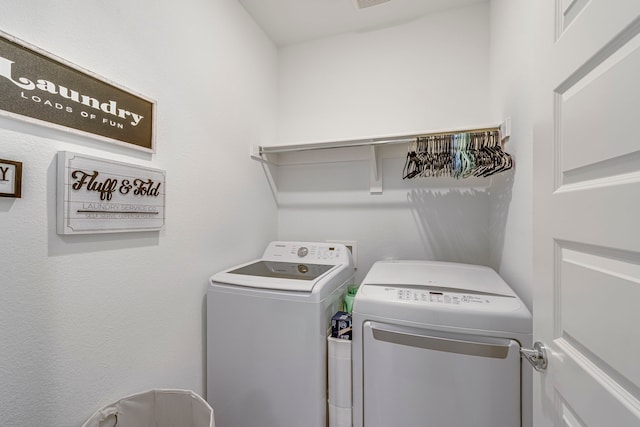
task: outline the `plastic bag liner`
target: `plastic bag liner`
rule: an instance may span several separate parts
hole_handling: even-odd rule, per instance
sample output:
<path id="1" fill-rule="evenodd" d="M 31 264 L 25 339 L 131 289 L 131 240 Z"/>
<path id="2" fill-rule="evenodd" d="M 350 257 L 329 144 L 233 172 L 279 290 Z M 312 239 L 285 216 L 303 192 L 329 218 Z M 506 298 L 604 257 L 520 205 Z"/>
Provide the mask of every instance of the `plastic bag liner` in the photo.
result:
<path id="1" fill-rule="evenodd" d="M 204 399 L 192 391 L 182 390 L 160 389 L 162 390 L 153 390 L 125 397 L 112 404 L 105 406 L 93 414 L 82 427 L 215 427 L 213 410 Z"/>

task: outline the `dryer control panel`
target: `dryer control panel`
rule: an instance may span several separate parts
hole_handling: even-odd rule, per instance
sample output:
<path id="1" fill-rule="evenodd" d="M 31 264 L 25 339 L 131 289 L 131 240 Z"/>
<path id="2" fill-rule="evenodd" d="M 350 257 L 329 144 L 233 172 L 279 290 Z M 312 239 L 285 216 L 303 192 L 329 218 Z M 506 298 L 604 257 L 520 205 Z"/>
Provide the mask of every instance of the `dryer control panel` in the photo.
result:
<path id="1" fill-rule="evenodd" d="M 397 289 L 397 299 L 408 301 L 425 302 L 447 304 L 491 304 L 491 300 L 483 296 L 464 294 L 435 291 L 419 291 L 408 289 Z"/>
<path id="2" fill-rule="evenodd" d="M 514 310 L 520 308 L 520 303 L 517 298 L 509 295 L 501 295 L 468 291 L 460 289 L 415 286 L 407 287 L 396 287 L 380 285 L 369 285 L 361 287 L 360 291 L 371 297 L 388 301 L 395 301 L 413 304 L 455 309 L 458 307 L 461 309 L 468 309 L 508 311 Z"/>

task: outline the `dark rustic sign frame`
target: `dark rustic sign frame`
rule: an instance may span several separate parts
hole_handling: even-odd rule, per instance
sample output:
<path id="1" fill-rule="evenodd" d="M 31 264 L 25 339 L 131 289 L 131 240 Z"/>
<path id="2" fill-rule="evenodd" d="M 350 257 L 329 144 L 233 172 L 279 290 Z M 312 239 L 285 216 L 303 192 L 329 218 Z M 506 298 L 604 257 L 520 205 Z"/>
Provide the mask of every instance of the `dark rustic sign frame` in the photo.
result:
<path id="1" fill-rule="evenodd" d="M 0 159 L 0 197 L 21 198 L 22 188 L 22 162 Z"/>
<path id="2" fill-rule="evenodd" d="M 43 50 L 0 31 L 0 116 L 6 116 L 57 128 L 155 154 L 155 126 L 156 102 Z"/>

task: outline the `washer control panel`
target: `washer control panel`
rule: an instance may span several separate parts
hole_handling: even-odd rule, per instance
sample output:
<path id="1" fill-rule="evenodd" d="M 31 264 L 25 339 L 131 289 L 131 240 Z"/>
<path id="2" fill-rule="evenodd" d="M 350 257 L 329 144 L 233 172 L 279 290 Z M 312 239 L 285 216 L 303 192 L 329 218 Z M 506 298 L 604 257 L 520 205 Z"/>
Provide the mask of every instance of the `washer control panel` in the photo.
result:
<path id="1" fill-rule="evenodd" d="M 262 259 L 269 260 L 274 260 L 290 262 L 303 261 L 307 263 L 334 264 L 349 263 L 349 257 L 348 250 L 343 244 L 325 243 L 297 242 L 272 242 L 265 251 Z"/>

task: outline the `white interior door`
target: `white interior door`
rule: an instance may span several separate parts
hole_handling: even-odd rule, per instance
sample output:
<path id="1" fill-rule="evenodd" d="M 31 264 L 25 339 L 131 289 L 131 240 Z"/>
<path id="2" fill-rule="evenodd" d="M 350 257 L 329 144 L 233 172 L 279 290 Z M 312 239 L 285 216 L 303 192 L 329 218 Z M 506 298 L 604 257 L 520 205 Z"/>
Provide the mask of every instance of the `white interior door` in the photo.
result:
<path id="1" fill-rule="evenodd" d="M 534 427 L 561 426 L 588 426 L 627 427 L 640 426 L 640 131 L 640 0 L 537 0 L 537 80 L 534 143 L 534 338 L 547 345 L 549 365 L 545 373 L 534 374 Z"/>

